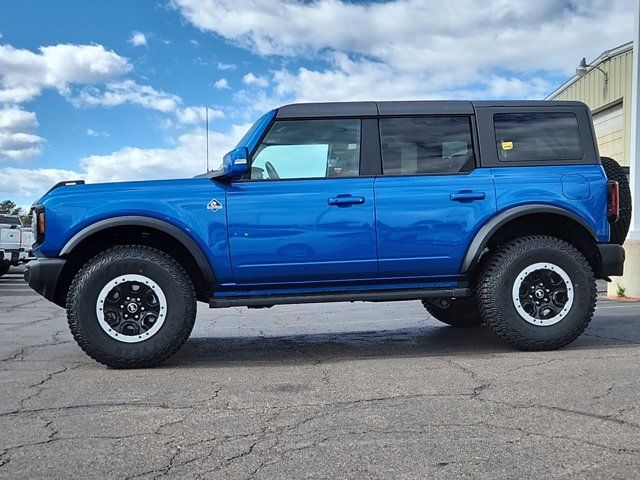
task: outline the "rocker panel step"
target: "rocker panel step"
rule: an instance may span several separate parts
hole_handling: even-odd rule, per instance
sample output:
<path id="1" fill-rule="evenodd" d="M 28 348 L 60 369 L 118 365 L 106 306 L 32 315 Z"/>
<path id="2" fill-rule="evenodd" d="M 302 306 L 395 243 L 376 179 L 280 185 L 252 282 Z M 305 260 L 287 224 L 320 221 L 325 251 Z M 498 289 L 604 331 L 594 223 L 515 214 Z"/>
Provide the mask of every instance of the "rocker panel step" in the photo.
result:
<path id="1" fill-rule="evenodd" d="M 256 297 L 216 297 L 209 300 L 209 308 L 223 308 L 239 306 L 256 307 L 266 307 L 282 304 L 320 303 L 337 302 L 375 301 L 416 300 L 426 298 L 440 297 L 457 298 L 471 296 L 471 288 L 449 288 L 447 289 L 414 289 L 371 291 L 358 291 L 334 293 L 321 293 L 290 295 L 271 295 Z"/>

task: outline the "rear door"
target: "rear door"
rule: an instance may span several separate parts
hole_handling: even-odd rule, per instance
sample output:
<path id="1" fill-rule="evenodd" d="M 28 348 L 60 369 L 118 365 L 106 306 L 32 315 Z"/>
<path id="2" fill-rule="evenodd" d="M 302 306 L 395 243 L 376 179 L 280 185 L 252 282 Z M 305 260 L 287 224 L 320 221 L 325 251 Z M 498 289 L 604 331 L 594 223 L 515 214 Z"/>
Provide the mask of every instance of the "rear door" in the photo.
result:
<path id="1" fill-rule="evenodd" d="M 359 177 L 361 151 L 361 119 L 356 119 L 276 120 L 251 158 L 251 178 L 231 183 L 227 190 L 228 225 L 232 267 L 237 284 L 292 283 L 374 278 L 377 270 L 374 212 L 373 177 Z"/>
<path id="2" fill-rule="evenodd" d="M 380 277 L 444 277 L 458 274 L 466 251 L 474 235 L 486 220 L 495 214 L 496 204 L 494 185 L 490 169 L 477 169 L 471 116 L 459 115 L 438 115 L 379 119 L 383 175 L 375 181 L 376 213 Z"/>

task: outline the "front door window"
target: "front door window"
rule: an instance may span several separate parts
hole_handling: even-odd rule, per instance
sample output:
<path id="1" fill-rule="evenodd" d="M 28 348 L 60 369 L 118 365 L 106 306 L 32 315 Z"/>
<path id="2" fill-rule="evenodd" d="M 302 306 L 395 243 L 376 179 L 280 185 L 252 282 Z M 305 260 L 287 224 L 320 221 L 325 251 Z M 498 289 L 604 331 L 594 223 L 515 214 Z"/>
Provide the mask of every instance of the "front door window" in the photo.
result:
<path id="1" fill-rule="evenodd" d="M 335 120 L 281 120 L 274 123 L 253 156 L 251 175 L 251 180 L 269 180 L 348 177 L 356 177 L 359 173 L 360 147 L 360 119 L 337 119 Z"/>

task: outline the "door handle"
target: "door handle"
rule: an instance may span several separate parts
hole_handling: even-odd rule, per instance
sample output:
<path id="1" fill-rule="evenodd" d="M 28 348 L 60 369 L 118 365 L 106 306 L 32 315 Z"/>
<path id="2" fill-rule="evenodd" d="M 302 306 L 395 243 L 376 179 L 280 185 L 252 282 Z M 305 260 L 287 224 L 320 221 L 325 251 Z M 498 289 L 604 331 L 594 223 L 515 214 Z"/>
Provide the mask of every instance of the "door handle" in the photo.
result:
<path id="1" fill-rule="evenodd" d="M 329 197 L 327 200 L 328 205 L 345 206 L 357 204 L 365 204 L 365 198 L 361 196 L 357 197 L 347 194 L 341 194 L 343 195 L 338 195 L 334 197 Z"/>
<path id="2" fill-rule="evenodd" d="M 461 202 L 465 202 L 477 200 L 484 200 L 486 196 L 484 192 L 475 192 L 468 190 L 463 190 L 456 193 L 450 193 L 450 200 L 455 201 Z"/>

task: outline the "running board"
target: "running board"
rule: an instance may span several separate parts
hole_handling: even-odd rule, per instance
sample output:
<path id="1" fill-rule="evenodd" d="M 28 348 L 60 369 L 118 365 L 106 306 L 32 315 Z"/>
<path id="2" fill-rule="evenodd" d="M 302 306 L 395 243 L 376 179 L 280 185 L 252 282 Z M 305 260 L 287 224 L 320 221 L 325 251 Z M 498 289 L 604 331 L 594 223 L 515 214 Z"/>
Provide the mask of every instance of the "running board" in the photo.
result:
<path id="1" fill-rule="evenodd" d="M 290 295 L 271 295 L 255 297 L 226 297 L 210 298 L 209 303 L 210 308 L 222 308 L 242 306 L 253 307 L 268 307 L 281 304 L 324 303 L 330 302 L 379 301 L 414 300 L 437 297 L 455 298 L 471 296 L 471 290 L 467 288 L 451 288 L 447 289 L 415 289 L 343 292 L 337 293 L 321 293 Z"/>

